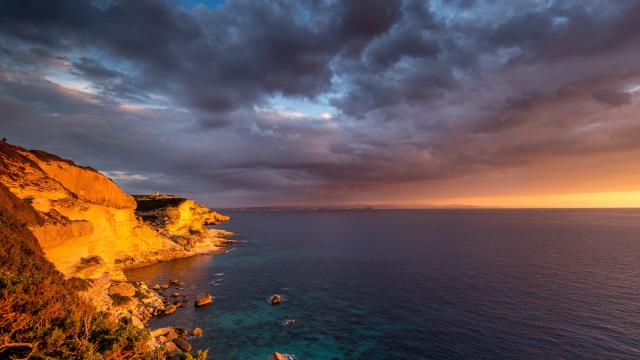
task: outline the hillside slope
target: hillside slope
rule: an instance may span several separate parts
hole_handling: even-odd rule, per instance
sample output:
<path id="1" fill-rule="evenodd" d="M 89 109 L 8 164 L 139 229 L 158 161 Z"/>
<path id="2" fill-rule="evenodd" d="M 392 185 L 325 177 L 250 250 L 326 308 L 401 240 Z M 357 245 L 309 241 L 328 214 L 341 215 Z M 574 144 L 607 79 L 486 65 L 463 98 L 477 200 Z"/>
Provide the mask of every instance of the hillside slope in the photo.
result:
<path id="1" fill-rule="evenodd" d="M 153 350 L 149 343 L 149 332 L 145 329 L 140 329 L 121 321 L 109 321 L 105 313 L 97 311 L 90 303 L 77 294 L 79 282 L 64 279 L 62 274 L 46 258 L 37 240 L 30 231 L 28 227 L 37 226 L 44 221 L 35 209 L 11 193 L 4 185 L 0 185 L 0 358 L 28 358 L 84 359 L 155 358 L 162 356 L 162 349 Z"/>

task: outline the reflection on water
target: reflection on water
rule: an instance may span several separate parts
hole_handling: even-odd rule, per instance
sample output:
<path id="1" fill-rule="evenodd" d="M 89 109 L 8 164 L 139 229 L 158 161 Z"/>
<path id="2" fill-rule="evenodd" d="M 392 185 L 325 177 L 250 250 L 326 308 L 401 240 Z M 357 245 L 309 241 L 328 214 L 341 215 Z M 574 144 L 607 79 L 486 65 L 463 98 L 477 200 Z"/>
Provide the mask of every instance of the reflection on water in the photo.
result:
<path id="1" fill-rule="evenodd" d="M 195 348 L 209 348 L 212 359 L 266 359 L 273 350 L 293 354 L 299 359 L 424 359 L 495 359 L 604 358 L 633 359 L 640 355 L 640 210 L 434 210 L 418 211 L 304 212 L 236 213 L 224 228 L 238 233 L 247 243 L 235 244 L 236 252 L 177 260 L 127 272 L 130 278 L 159 284 L 174 275 L 185 282 L 183 292 L 191 301 L 171 316 L 151 320 L 153 327 L 174 324 L 189 328 L 201 327 L 206 333 L 194 341 Z M 199 309 L 192 306 L 195 293 L 210 292 L 216 297 L 213 304 Z M 274 293 L 285 295 L 282 305 L 272 306 L 268 300 Z"/>

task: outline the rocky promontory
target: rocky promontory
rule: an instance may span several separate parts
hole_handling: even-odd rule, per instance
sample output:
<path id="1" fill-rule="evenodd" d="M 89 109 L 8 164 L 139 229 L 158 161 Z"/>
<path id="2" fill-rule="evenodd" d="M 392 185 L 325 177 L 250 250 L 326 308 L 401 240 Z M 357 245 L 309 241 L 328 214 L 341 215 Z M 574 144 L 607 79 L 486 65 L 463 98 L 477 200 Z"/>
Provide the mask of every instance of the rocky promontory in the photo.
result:
<path id="1" fill-rule="evenodd" d="M 159 236 L 168 239 L 179 247 L 147 254 L 143 256 L 125 256 L 115 260 L 121 268 L 129 268 L 143 266 L 151 263 L 219 251 L 229 242 L 223 238 L 234 234 L 233 233 L 218 229 L 208 229 L 206 225 L 215 225 L 229 220 L 229 217 L 215 212 L 191 199 L 181 198 L 174 195 L 167 195 L 155 194 L 153 195 L 132 195 L 136 202 L 135 214 L 146 226 L 150 226 Z"/>
<path id="2" fill-rule="evenodd" d="M 43 223 L 30 228 L 38 240 L 49 260 L 68 277 L 98 278 L 107 273 L 113 279 L 124 280 L 121 270 L 129 266 L 146 264 L 220 250 L 226 231 L 206 229 L 206 225 L 217 224 L 230 219 L 193 201 L 169 195 L 147 195 L 131 196 L 123 192 L 113 181 L 94 169 L 77 165 L 71 161 L 42 151 L 32 151 L 0 141 L 0 181 L 9 191 L 35 209 L 43 217 Z"/>
<path id="3" fill-rule="evenodd" d="M 24 208 L 28 209 L 34 220 L 26 223 L 28 230 L 37 241 L 45 256 L 66 279 L 73 279 L 81 285 L 78 291 L 99 310 L 105 310 L 117 319 L 124 319 L 139 328 L 152 315 L 167 311 L 165 306 L 175 306 L 142 283 L 129 283 L 121 270 L 168 260 L 224 250 L 228 241 L 223 238 L 231 234 L 222 230 L 208 229 L 207 225 L 219 224 L 230 219 L 192 200 L 171 195 L 128 195 L 106 176 L 94 169 L 77 165 L 72 161 L 41 151 L 28 150 L 2 141 L 0 145 L 0 186 Z M 9 215 L 13 210 L 5 202 L 5 209 Z"/>

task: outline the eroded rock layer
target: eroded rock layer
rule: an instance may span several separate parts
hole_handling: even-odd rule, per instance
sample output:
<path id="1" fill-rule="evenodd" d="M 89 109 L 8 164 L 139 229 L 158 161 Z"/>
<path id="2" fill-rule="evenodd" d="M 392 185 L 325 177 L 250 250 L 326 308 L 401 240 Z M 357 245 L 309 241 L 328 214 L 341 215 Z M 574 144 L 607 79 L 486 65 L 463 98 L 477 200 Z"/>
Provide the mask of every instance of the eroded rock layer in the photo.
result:
<path id="1" fill-rule="evenodd" d="M 79 166 L 68 160 L 40 151 L 31 151 L 0 141 L 0 181 L 11 192 L 38 212 L 44 221 L 30 227 L 50 261 L 68 277 L 74 276 L 95 279 L 102 277 L 106 272 L 112 278 L 124 278 L 120 270 L 127 266 L 145 264 L 217 250 L 217 241 L 222 233 L 205 229 L 205 225 L 228 220 L 228 218 L 197 204 L 193 200 L 174 198 L 176 206 L 159 207 L 151 211 L 152 216 L 138 217 L 134 211 L 138 205 L 133 197 L 125 193 L 112 181 L 94 169 Z"/>

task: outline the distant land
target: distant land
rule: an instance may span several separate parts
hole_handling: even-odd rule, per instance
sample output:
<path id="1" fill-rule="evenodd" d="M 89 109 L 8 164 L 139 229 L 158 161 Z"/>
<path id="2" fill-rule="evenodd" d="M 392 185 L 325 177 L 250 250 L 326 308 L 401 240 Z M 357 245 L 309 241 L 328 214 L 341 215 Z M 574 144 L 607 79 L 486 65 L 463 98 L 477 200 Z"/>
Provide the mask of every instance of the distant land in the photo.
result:
<path id="1" fill-rule="evenodd" d="M 418 210 L 422 209 L 426 210 L 443 209 L 495 209 L 501 207 L 489 207 L 469 205 L 459 204 L 437 205 L 422 205 L 418 206 L 396 205 L 388 204 L 386 205 L 354 205 L 332 206 L 305 206 L 301 205 L 265 206 L 234 207 L 222 208 L 219 210 L 228 212 L 229 211 L 241 212 L 246 211 L 262 211 L 267 212 L 290 211 L 358 211 L 381 210 Z"/>

